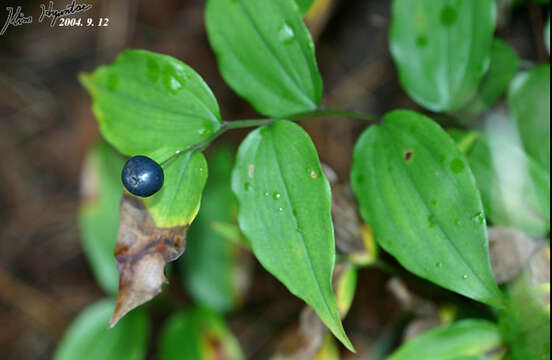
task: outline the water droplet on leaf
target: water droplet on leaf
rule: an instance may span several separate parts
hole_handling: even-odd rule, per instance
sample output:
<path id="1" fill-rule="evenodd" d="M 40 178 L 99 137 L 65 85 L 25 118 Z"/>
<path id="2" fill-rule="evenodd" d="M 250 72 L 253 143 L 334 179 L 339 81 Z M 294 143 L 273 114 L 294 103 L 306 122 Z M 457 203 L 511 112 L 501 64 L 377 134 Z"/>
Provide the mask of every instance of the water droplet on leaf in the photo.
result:
<path id="1" fill-rule="evenodd" d="M 457 158 L 453 160 L 452 160 L 450 164 L 450 168 L 453 173 L 457 174 L 461 173 L 464 170 L 465 166 L 463 160 Z"/>
<path id="2" fill-rule="evenodd" d="M 475 214 L 474 215 L 472 218 L 473 221 L 478 223 L 483 224 L 485 220 L 485 218 L 482 212 L 479 212 Z"/>
<path id="3" fill-rule="evenodd" d="M 183 75 L 176 70 L 173 66 L 167 65 L 163 70 L 162 74 L 162 78 L 163 84 L 168 92 L 175 95 L 182 89 L 185 83 L 185 79 Z"/>
<path id="4" fill-rule="evenodd" d="M 447 5 L 441 12 L 441 14 L 440 19 L 443 26 L 449 27 L 453 25 L 456 21 L 458 16 L 457 10 L 452 7 L 453 6 Z"/>
<path id="5" fill-rule="evenodd" d="M 433 228 L 435 225 L 435 219 L 434 215 L 429 215 L 427 218 L 429 225 L 430 228 Z"/>
<path id="6" fill-rule="evenodd" d="M 420 48 L 422 48 L 426 46 L 428 42 L 428 38 L 426 35 L 422 34 L 423 35 L 419 35 L 416 39 L 416 45 Z"/>
<path id="7" fill-rule="evenodd" d="M 281 196 L 281 194 L 276 192 L 272 194 L 274 195 L 272 196 L 274 200 L 279 200 Z"/>
<path id="8" fill-rule="evenodd" d="M 294 31 L 291 27 L 287 22 L 284 22 L 283 24 L 279 26 L 278 31 L 278 40 L 283 43 L 288 44 L 292 43 L 295 39 L 295 35 Z"/>
<path id="9" fill-rule="evenodd" d="M 115 91 L 118 87 L 119 82 L 119 78 L 118 76 L 114 74 L 110 74 L 107 80 L 107 86 L 110 91 Z"/>
<path id="10" fill-rule="evenodd" d="M 149 80 L 153 82 L 157 82 L 159 78 L 160 74 L 160 68 L 157 62 L 151 59 L 149 59 L 146 64 L 146 74 Z"/>

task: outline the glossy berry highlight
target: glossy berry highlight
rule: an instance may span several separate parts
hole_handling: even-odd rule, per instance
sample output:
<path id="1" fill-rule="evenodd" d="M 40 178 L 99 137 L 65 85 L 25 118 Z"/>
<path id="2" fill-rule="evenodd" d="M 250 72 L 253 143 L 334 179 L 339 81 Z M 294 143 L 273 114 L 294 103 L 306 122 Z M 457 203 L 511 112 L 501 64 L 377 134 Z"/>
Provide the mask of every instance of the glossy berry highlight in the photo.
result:
<path id="1" fill-rule="evenodd" d="M 121 174 L 122 183 L 129 192 L 137 196 L 144 197 L 148 197 L 156 193 L 162 187 L 164 180 L 164 175 L 163 170 L 159 164 L 153 160 L 145 156 L 134 156 L 127 161 L 122 170 L 122 176 Z"/>

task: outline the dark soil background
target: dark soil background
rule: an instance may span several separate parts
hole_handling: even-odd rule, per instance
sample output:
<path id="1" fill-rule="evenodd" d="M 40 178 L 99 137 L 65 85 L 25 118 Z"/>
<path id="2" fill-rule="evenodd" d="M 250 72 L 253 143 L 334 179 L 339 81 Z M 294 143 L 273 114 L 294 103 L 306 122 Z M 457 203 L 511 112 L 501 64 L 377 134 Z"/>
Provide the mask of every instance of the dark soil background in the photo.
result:
<path id="1" fill-rule="evenodd" d="M 89 148 L 100 136 L 90 108 L 90 99 L 76 79 L 78 73 L 112 61 L 124 48 L 142 48 L 171 55 L 186 62 L 205 78 L 218 99 L 225 119 L 249 118 L 256 115 L 249 105 L 236 96 L 223 82 L 205 34 L 203 15 L 205 1 L 197 0 L 134 1 L 126 0 L 89 0 L 95 5 L 84 17 L 109 18 L 109 26 L 104 28 L 51 27 L 45 23 L 38 23 L 41 2 L 30 1 L 2 0 L 0 8 L 0 24 L 7 16 L 6 6 L 22 6 L 26 15 L 33 15 L 34 24 L 10 27 L 0 39 L 0 359 L 49 359 L 58 341 L 74 316 L 89 304 L 105 296 L 94 280 L 83 253 L 77 225 L 80 175 L 83 158 Z M 394 108 L 418 108 L 399 86 L 396 71 L 388 50 L 389 0 L 335 0 L 317 26 L 312 27 L 316 40 L 319 63 L 325 86 L 324 103 L 329 106 L 380 115 Z M 241 309 L 229 316 L 230 324 L 249 358 L 262 359 L 268 358 L 282 334 L 295 324 L 303 305 L 256 263 L 253 285 Z M 390 289 L 388 275 L 376 269 L 361 270 L 357 295 L 346 324 L 359 351 L 358 358 L 368 359 L 368 349 L 395 325 L 401 314 L 400 302 Z M 530 61 L 548 61 L 542 40 L 542 29 L 546 15 L 541 7 L 531 3 L 511 8 L 503 1 L 498 1 L 500 10 L 497 33 L 511 45 L 523 59 Z M 322 160 L 332 166 L 343 181 L 347 181 L 354 141 L 365 125 L 350 119 L 327 119 L 307 120 L 302 123 L 313 138 Z M 165 292 L 186 304 L 188 298 L 176 280 Z M 238 144 L 245 131 L 226 135 L 222 141 Z M 165 315 L 162 310 L 153 309 L 154 330 L 158 328 Z M 421 292 L 427 297 L 441 297 L 442 293 L 431 287 Z M 64 7 L 68 1 L 55 1 L 55 8 Z M 151 357 L 155 358 L 155 337 L 151 344 Z"/>

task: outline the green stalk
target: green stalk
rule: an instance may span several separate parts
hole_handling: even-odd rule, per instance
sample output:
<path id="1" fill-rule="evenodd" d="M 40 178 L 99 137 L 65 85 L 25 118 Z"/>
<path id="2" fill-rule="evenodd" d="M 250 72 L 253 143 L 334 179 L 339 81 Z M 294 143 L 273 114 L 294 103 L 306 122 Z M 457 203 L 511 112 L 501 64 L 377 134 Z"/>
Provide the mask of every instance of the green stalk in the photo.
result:
<path id="1" fill-rule="evenodd" d="M 204 150 L 209 144 L 229 130 L 269 125 L 275 121 L 282 120 L 297 121 L 310 118 L 325 117 L 339 117 L 367 121 L 372 123 L 377 121 L 378 117 L 373 115 L 327 108 L 321 108 L 311 111 L 289 115 L 289 116 L 277 118 L 249 119 L 230 121 L 224 121 L 218 129 L 206 139 L 198 143 L 176 153 L 161 163 L 162 166 L 181 154 L 189 151 Z"/>

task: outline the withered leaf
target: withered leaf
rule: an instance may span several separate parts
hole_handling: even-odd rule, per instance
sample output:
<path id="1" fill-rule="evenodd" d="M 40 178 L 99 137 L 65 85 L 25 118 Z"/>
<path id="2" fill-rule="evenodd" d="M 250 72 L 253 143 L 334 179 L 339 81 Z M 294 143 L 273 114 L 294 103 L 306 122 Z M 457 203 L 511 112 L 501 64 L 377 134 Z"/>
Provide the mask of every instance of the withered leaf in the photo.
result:
<path id="1" fill-rule="evenodd" d="M 115 253 L 120 279 L 115 310 L 110 322 L 111 328 L 127 313 L 138 306 L 150 300 L 161 292 L 161 285 L 168 282 L 164 274 L 164 269 L 167 263 L 176 260 L 184 251 L 185 247 L 186 233 L 188 226 L 179 226 L 168 228 L 158 228 L 153 219 L 141 200 L 125 192 L 121 201 L 121 219 Z"/>
<path id="2" fill-rule="evenodd" d="M 549 259 L 546 263 L 546 257 L 539 254 L 539 249 L 543 247 L 540 242 L 514 229 L 498 226 L 488 228 L 490 257 L 493 271 L 497 283 L 502 284 L 511 281 L 521 273 L 523 269 L 529 265 L 532 271 L 534 277 L 542 278 L 544 283 L 549 277 Z M 544 259 L 543 266 L 533 269 L 535 263 L 536 263 L 542 258 Z"/>
<path id="3" fill-rule="evenodd" d="M 298 326 L 286 332 L 277 347 L 276 352 L 271 358 L 271 360 L 308 360 L 313 358 L 323 345 L 324 338 L 328 330 L 324 325 L 313 309 L 306 305 L 301 312 Z"/>

